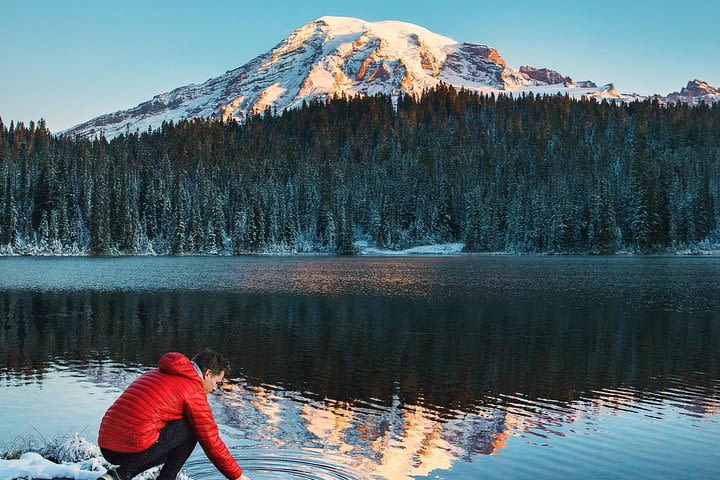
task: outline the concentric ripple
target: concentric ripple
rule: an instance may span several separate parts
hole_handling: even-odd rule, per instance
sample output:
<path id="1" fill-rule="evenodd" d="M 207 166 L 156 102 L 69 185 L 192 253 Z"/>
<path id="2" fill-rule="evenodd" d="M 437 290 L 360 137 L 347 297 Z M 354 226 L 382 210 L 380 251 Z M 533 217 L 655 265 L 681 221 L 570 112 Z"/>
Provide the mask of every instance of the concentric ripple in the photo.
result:
<path id="1" fill-rule="evenodd" d="M 243 451 L 244 455 L 235 457 L 247 475 L 254 480 L 284 479 L 293 478 L 312 480 L 367 480 L 371 478 L 348 466 L 329 462 L 326 457 L 321 457 L 311 452 L 304 452 L 294 451 L 290 452 L 280 451 L 270 452 L 257 450 L 250 452 Z M 222 476 L 209 460 L 202 457 L 187 462 L 184 468 L 185 473 L 194 480 L 222 478 Z"/>

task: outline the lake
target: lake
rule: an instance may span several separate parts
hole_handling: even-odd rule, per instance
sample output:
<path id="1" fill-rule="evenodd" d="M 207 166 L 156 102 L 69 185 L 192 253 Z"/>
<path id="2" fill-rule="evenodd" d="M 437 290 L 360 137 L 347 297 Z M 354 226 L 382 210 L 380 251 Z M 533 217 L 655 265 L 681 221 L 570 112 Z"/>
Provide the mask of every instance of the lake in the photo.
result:
<path id="1" fill-rule="evenodd" d="M 226 354 L 233 367 L 231 389 L 211 395 L 211 404 L 224 439 L 250 479 L 293 478 L 317 479 L 634 478 L 716 478 L 720 477 L 720 257 L 580 257 L 467 255 L 400 257 L 206 257 L 0 258 L 0 443 L 22 435 L 80 432 L 95 443 L 102 414 L 125 387 L 169 350 L 191 355 L 207 346 Z M 222 478 L 197 447 L 185 469 L 193 479 Z"/>

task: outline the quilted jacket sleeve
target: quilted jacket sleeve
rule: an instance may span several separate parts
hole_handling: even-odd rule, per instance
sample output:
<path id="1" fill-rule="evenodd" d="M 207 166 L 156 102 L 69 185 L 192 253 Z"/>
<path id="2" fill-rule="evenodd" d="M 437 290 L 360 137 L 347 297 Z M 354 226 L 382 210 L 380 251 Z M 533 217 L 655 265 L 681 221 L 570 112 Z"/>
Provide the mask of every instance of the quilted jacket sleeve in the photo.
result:
<path id="1" fill-rule="evenodd" d="M 230 480 L 238 479 L 242 474 L 242 470 L 231 455 L 226 445 L 219 436 L 217 427 L 205 394 L 202 389 L 194 389 L 187 398 L 184 407 L 186 415 L 199 443 L 207 456 L 219 471 Z"/>

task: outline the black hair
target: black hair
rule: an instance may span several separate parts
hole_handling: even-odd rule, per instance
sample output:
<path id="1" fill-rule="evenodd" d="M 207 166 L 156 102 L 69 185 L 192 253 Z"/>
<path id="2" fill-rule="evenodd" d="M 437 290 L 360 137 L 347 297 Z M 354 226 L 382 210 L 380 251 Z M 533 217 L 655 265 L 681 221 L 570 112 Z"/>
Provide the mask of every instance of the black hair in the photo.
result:
<path id="1" fill-rule="evenodd" d="M 208 370 L 214 375 L 218 375 L 222 372 L 224 372 L 226 377 L 228 376 L 231 370 L 230 363 L 224 357 L 214 350 L 207 348 L 196 354 L 192 359 L 198 366 L 203 374 Z"/>

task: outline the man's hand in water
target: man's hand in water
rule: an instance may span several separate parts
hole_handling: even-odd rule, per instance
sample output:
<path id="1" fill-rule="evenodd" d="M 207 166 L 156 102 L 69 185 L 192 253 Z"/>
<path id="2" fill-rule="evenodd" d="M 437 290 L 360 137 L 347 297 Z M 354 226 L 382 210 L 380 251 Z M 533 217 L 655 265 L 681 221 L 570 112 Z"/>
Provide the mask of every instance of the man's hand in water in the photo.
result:
<path id="1" fill-rule="evenodd" d="M 250 480 L 245 474 L 241 474 L 243 475 L 236 480 Z"/>

